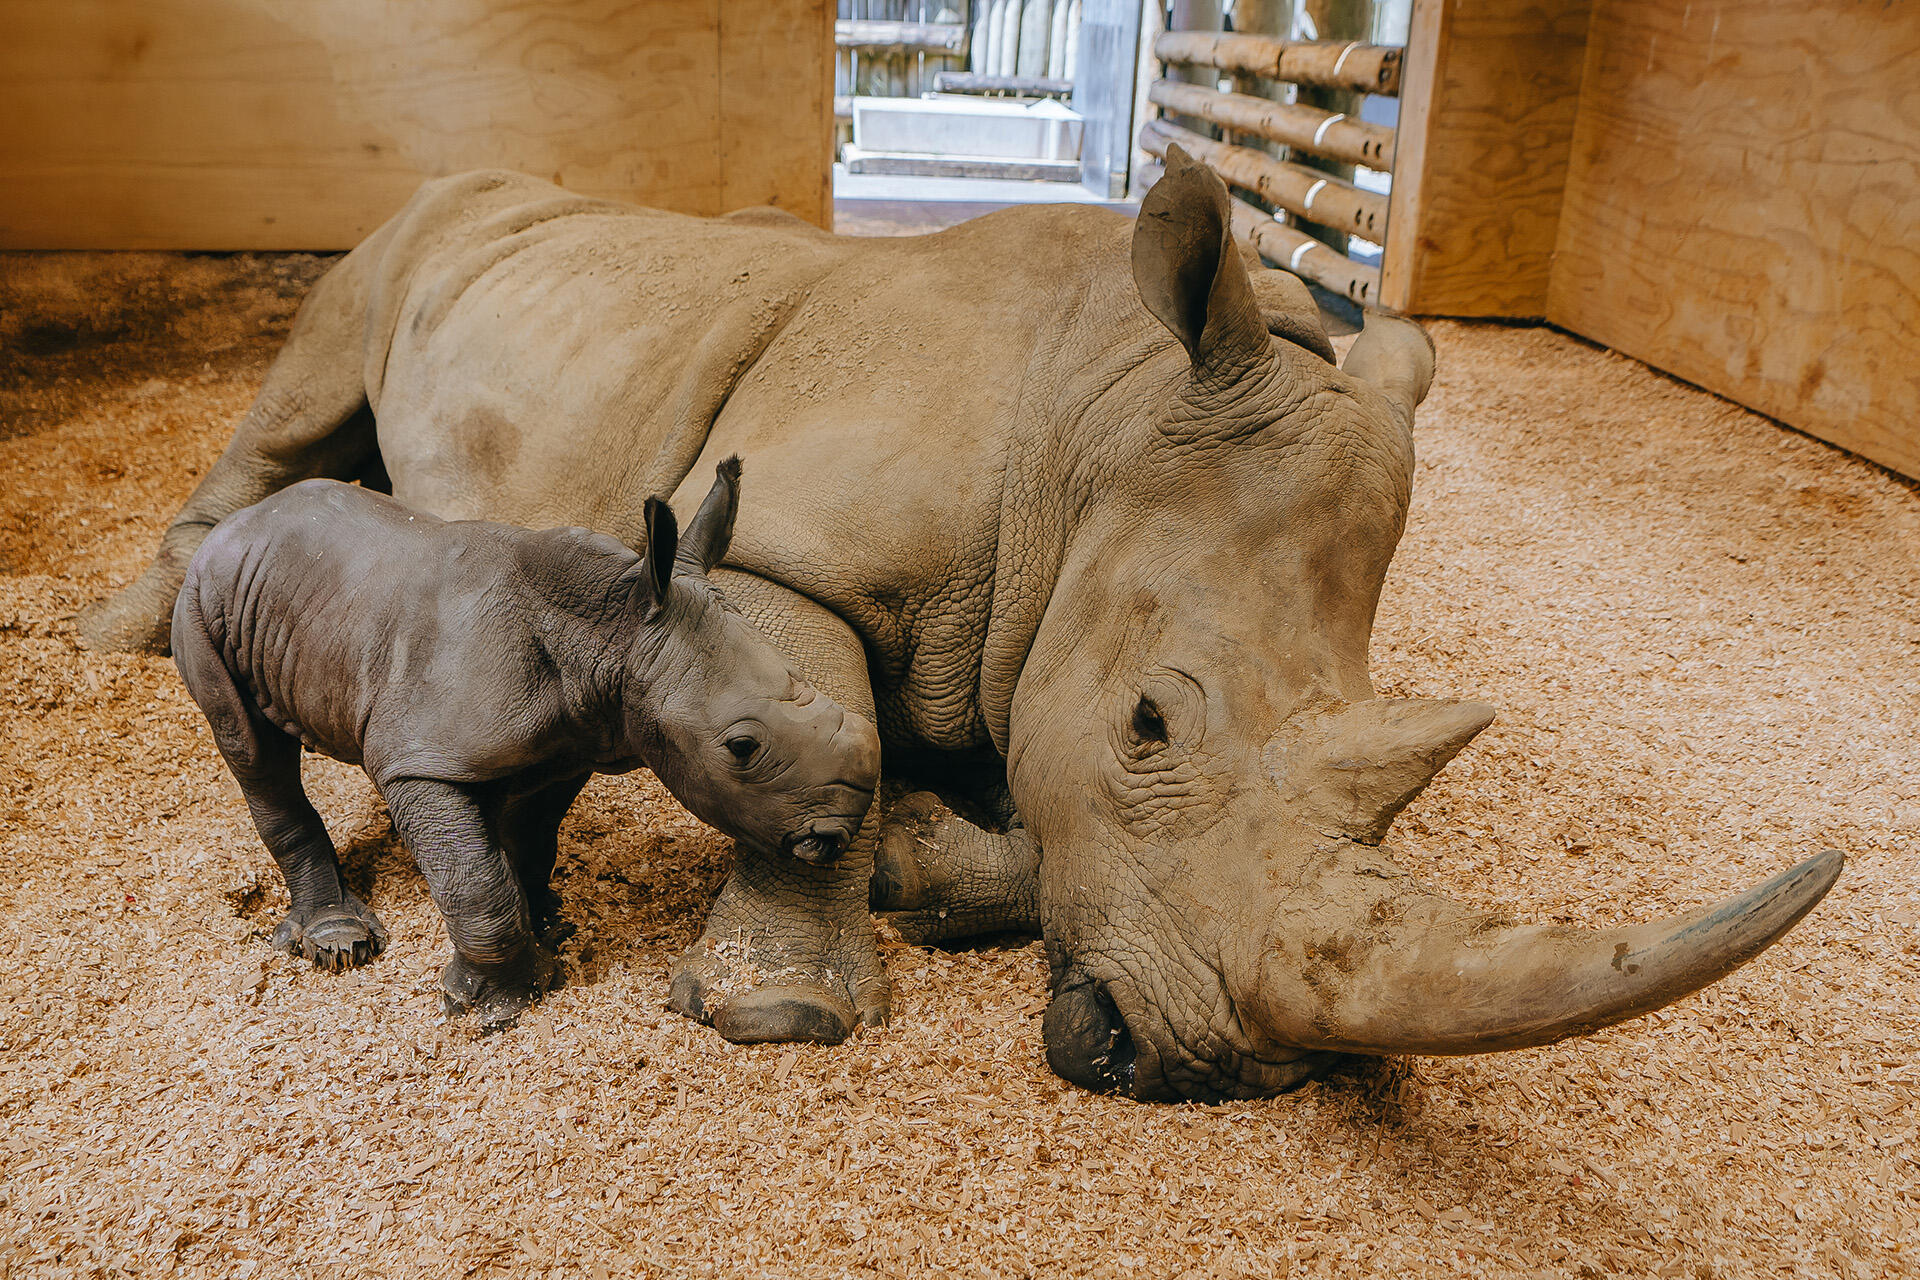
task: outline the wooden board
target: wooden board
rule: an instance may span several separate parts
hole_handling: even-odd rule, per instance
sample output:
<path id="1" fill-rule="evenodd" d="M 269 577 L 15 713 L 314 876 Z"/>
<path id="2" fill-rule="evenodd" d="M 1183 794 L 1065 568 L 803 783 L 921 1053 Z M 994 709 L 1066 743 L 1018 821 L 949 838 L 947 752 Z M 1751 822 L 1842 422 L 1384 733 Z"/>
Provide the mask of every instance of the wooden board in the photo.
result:
<path id="1" fill-rule="evenodd" d="M 426 176 L 499 165 L 553 178 L 576 190 L 704 214 L 769 201 L 824 225 L 830 216 L 832 10 L 826 0 L 764 0 L 747 6 L 712 0 L 139 0 L 0 0 L 0 241 L 4 248 L 337 248 L 351 246 L 392 213 Z"/>
<path id="2" fill-rule="evenodd" d="M 1807 0 L 1598 0 L 1547 313 L 1552 321 L 1912 476 L 1920 476 L 1920 24 L 1909 5 Z"/>
<path id="3" fill-rule="evenodd" d="M 1420 314 L 1537 317 L 1545 312 L 1549 273 L 1580 84 L 1590 0 L 1414 0 L 1402 95 L 1388 233 L 1383 247 L 1382 300 L 1389 307 Z"/>

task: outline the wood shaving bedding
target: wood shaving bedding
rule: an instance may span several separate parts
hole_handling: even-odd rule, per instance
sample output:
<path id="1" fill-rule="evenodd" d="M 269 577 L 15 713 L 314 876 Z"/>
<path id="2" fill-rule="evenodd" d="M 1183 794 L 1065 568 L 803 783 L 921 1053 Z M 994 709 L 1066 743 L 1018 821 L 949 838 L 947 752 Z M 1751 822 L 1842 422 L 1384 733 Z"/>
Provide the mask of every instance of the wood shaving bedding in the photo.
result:
<path id="1" fill-rule="evenodd" d="M 896 987 L 894 1024 L 841 1047 L 734 1046 L 666 1011 L 666 973 L 724 876 L 728 850 L 646 777 L 596 778 L 564 827 L 558 884 L 576 923 L 567 983 L 510 1032 L 483 1040 L 441 1017 L 435 979 L 448 947 L 424 888 L 359 771 L 312 759 L 307 776 L 350 872 L 393 933 L 389 952 L 368 968 L 329 976 L 266 948 L 286 895 L 169 661 L 78 651 L 70 615 L 134 573 L 249 401 L 319 260 L 297 256 L 10 255 L 0 269 L 0 652 L 0 1276 L 725 1276 L 1882 1276 L 1915 1273 L 1920 1244 L 1920 899 L 1911 845 L 1920 824 L 1920 497 L 1906 482 L 1630 361 L 1548 330 L 1439 323 L 1439 382 L 1419 417 L 1416 504 L 1380 610 L 1373 665 L 1382 693 L 1483 697 L 1502 714 L 1397 824 L 1407 865 L 1463 899 L 1539 919 L 1604 924 L 1696 907 L 1832 844 L 1851 858 L 1829 900 L 1767 955 L 1702 995 L 1587 1040 L 1482 1058 L 1369 1061 L 1283 1098 L 1215 1107 L 1142 1105 L 1080 1093 L 1047 1072 L 1039 1035 L 1045 967 L 1037 945 L 886 951 Z"/>

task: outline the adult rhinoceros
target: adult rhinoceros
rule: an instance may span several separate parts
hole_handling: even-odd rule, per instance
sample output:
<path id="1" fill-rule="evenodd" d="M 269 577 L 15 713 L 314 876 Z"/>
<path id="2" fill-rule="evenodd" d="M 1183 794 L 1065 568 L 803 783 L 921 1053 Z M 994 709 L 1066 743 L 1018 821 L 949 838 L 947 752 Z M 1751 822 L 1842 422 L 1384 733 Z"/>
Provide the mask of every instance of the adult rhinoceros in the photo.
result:
<path id="1" fill-rule="evenodd" d="M 1466 1053 L 1546 1043 L 1646 1012 L 1717 979 L 1781 935 L 1826 892 L 1841 864 L 1830 851 L 1698 916 L 1618 931 L 1519 926 L 1460 907 L 1414 883 L 1378 846 L 1392 818 L 1492 717 L 1478 703 L 1376 698 L 1365 662 L 1375 606 L 1410 501 L 1412 415 L 1432 378 L 1432 346 L 1413 324 L 1374 319 L 1339 368 L 1309 299 L 1291 276 L 1249 272 L 1230 240 L 1227 193 L 1210 171 L 1176 153 L 1136 220 L 1071 206 L 1013 209 L 922 239 L 838 239 L 771 210 L 706 221 L 578 197 L 529 177 L 485 172 L 436 181 L 318 283 L 236 437 L 183 508 L 143 578 L 81 619 L 99 646 L 160 648 L 184 564 L 224 515 L 303 477 L 359 475 L 442 517 L 593 526 L 632 539 L 648 493 L 697 490 L 719 457 L 742 454 L 756 481 L 719 582 L 825 691 L 881 724 L 889 772 L 935 785 L 871 816 L 852 852 L 828 869 L 743 854 L 672 984 L 674 1006 L 737 1040 L 838 1039 L 889 1010 L 867 906 L 894 911 L 910 937 L 1039 925 L 1054 983 L 1044 1029 L 1051 1063 L 1067 1079 L 1144 1098 L 1259 1096 L 1302 1081 L 1340 1053 Z M 975 826 L 949 807 L 960 777 L 1005 779 L 999 823 Z"/>

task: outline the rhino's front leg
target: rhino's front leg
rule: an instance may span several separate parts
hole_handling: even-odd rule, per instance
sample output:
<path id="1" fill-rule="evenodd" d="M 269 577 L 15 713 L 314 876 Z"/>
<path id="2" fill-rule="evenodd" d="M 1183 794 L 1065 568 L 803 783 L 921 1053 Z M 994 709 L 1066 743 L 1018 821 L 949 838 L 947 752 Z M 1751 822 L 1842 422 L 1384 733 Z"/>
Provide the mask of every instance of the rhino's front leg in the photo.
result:
<path id="1" fill-rule="evenodd" d="M 878 952 L 867 896 L 879 820 L 871 811 L 848 851 L 830 865 L 813 867 L 784 854 L 739 849 L 733 871 L 715 903 L 702 936 L 676 961 L 670 999 L 675 1010 L 713 1025 L 728 1040 L 741 1043 L 784 1041 L 841 1042 L 859 1025 L 878 1025 L 890 1015 L 890 985 Z M 741 612 L 773 638 L 815 686 L 850 710 L 872 718 L 874 711 L 863 646 L 856 633 L 834 614 L 802 596 L 752 575 L 718 570 L 712 577 Z"/>
<path id="2" fill-rule="evenodd" d="M 435 780 L 411 778 L 388 781 L 381 786 L 395 825 L 422 870 L 433 899 L 444 918 L 456 955 L 442 971 L 442 987 L 450 1013 L 475 1012 L 484 1031 L 512 1027 L 522 1012 L 560 979 L 560 968 L 554 956 L 539 944 L 532 932 L 529 905 L 515 869 L 504 848 L 494 838 L 484 803 L 471 788 Z"/>
<path id="3" fill-rule="evenodd" d="M 926 943 L 996 932 L 1039 933 L 1038 891 L 1039 845 L 1016 821 L 1003 831 L 988 830 L 954 811 L 948 801 L 931 791 L 913 791 L 892 802 L 883 815 L 872 884 L 871 905 L 911 943 Z"/>

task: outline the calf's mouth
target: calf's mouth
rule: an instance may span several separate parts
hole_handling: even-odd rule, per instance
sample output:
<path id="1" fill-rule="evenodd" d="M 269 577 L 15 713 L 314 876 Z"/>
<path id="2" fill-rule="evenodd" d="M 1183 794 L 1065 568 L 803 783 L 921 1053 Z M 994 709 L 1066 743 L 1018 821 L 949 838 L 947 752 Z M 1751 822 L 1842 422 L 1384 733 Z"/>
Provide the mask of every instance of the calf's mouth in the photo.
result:
<path id="1" fill-rule="evenodd" d="M 810 865 L 825 865 L 838 859 L 845 851 L 851 840 L 851 833 L 844 828 L 819 825 L 789 834 L 782 841 L 782 851 Z"/>

